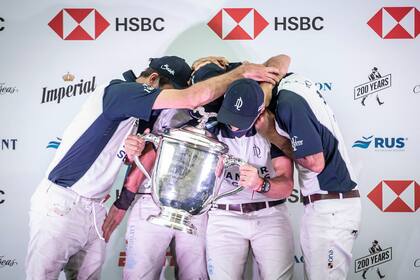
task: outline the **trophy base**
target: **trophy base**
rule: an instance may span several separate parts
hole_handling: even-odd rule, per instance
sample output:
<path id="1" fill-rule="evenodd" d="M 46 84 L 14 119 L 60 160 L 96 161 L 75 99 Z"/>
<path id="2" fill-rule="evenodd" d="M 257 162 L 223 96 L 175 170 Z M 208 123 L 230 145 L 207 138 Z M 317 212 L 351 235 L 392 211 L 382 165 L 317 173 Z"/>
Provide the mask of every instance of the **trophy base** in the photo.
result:
<path id="1" fill-rule="evenodd" d="M 191 222 L 192 215 L 184 210 L 177 209 L 169 207 L 162 206 L 160 214 L 156 216 L 151 216 L 146 220 L 153 224 L 163 226 L 190 234 L 196 235 L 197 231 L 196 227 Z"/>

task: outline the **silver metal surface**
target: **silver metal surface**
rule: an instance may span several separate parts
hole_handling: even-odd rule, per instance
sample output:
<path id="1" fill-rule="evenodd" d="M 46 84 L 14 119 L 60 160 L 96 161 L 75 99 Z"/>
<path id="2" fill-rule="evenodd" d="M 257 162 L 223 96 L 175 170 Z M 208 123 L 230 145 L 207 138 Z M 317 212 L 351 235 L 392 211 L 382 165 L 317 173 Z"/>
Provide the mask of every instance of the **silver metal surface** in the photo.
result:
<path id="1" fill-rule="evenodd" d="M 165 130 L 162 135 L 147 134 L 140 136 L 147 141 L 151 141 L 157 148 L 157 155 L 151 178 L 152 186 L 152 198 L 161 209 L 161 213 L 156 216 L 149 217 L 148 221 L 188 233 L 193 234 L 197 231 L 191 221 L 192 215 L 202 214 L 209 210 L 212 204 L 216 199 L 237 193 L 244 188 L 238 187 L 231 191 L 218 195 L 223 177 L 217 177 L 218 168 L 220 161 L 224 161 L 225 168 L 234 165 L 241 165 L 247 163 L 239 159 L 227 155 L 228 147 L 200 128 L 188 126 L 183 128 Z M 134 161 L 143 172 L 147 173 L 138 159 Z"/>

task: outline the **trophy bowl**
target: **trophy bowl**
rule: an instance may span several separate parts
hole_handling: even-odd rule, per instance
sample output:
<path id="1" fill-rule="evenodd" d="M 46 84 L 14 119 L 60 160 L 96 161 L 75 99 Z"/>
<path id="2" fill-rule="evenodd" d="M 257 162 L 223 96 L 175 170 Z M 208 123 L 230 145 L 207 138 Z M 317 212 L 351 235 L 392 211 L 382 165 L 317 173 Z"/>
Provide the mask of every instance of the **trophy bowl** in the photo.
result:
<path id="1" fill-rule="evenodd" d="M 208 211 L 215 200 L 225 196 L 234 194 L 244 188 L 238 187 L 228 192 L 218 195 L 223 176 L 217 176 L 217 172 L 222 160 L 224 168 L 234 165 L 241 165 L 247 163 L 239 159 L 235 158 L 227 154 L 229 148 L 202 129 L 190 126 L 181 128 L 173 129 L 166 129 L 160 136 L 150 133 L 141 136 L 145 141 L 152 142 L 157 149 L 157 155 L 152 173 L 151 177 L 153 201 L 160 207 L 161 211 L 157 216 L 149 216 L 148 221 L 154 224 L 161 225 L 192 234 L 196 234 L 196 228 L 191 222 L 191 216 L 202 214 Z M 142 171 L 147 173 L 136 157 L 135 162 Z"/>

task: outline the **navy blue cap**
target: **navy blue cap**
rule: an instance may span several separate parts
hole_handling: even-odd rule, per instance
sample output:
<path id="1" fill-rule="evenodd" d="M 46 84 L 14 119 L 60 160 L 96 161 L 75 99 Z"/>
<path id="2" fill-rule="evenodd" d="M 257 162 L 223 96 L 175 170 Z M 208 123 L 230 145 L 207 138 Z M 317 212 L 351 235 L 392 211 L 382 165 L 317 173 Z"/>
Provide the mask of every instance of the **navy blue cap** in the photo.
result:
<path id="1" fill-rule="evenodd" d="M 226 91 L 222 105 L 218 113 L 217 118 L 219 122 L 236 127 L 240 129 L 246 129 L 251 128 L 258 116 L 264 108 L 264 94 L 258 82 L 251 79 L 241 79 L 232 83 Z"/>
<path id="2" fill-rule="evenodd" d="M 168 78 L 174 86 L 174 87 L 178 89 L 185 88 L 188 86 L 188 82 L 192 71 L 190 67 L 185 60 L 179 57 L 175 56 L 166 56 L 158 58 L 151 58 L 149 66 L 156 71 L 161 75 Z"/>
<path id="3" fill-rule="evenodd" d="M 209 63 L 201 67 L 195 72 L 194 73 L 191 78 L 192 84 L 198 83 L 198 82 L 206 80 L 215 76 L 216 76 L 226 73 L 225 69 L 224 69 L 217 65 L 213 63 Z"/>
<path id="4" fill-rule="evenodd" d="M 193 74 L 191 78 L 192 84 L 194 84 L 208 79 L 223 74 L 227 71 L 214 63 L 210 63 L 201 67 Z M 203 108 L 204 106 L 206 112 L 218 112 L 220 108 L 223 101 L 223 96 L 222 96 L 218 98 L 209 103 L 204 105 Z"/>

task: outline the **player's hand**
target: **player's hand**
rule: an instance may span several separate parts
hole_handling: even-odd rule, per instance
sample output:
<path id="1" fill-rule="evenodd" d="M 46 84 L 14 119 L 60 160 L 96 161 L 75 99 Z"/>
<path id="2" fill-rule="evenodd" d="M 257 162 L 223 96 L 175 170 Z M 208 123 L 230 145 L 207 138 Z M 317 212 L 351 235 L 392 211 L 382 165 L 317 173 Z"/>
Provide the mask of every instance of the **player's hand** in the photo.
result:
<path id="1" fill-rule="evenodd" d="M 263 181 L 263 179 L 259 176 L 258 169 L 248 164 L 247 164 L 240 166 L 239 170 L 240 172 L 240 180 L 239 185 L 244 187 L 253 189 L 257 189 L 262 185 Z"/>
<path id="2" fill-rule="evenodd" d="M 255 123 L 255 127 L 259 134 L 260 134 L 266 138 L 270 139 L 271 135 L 276 132 L 275 127 L 275 121 L 274 114 L 268 110 L 265 110 L 258 118 Z"/>
<path id="3" fill-rule="evenodd" d="M 243 77 L 251 79 L 262 82 L 267 82 L 271 84 L 275 85 L 279 82 L 281 77 L 280 76 L 279 70 L 273 67 L 267 67 L 261 64 L 245 63 L 244 64 L 237 68 L 237 69 L 241 69 L 242 66 L 243 73 Z"/>
<path id="4" fill-rule="evenodd" d="M 136 135 L 129 135 L 126 139 L 124 144 L 124 149 L 128 158 L 130 162 L 132 162 L 134 157 L 136 156 L 140 156 L 145 147 L 145 140 L 140 137 Z M 146 128 L 145 133 L 149 133 L 150 131 L 151 130 L 147 129 Z"/>
<path id="5" fill-rule="evenodd" d="M 267 60 L 264 64 L 265 66 L 269 66 L 274 67 L 280 70 L 280 76 L 283 77 L 287 74 L 291 59 L 289 56 L 282 54 L 280 55 L 274 56 Z"/>
<path id="6" fill-rule="evenodd" d="M 229 62 L 225 57 L 215 56 L 210 56 L 206 57 L 198 59 L 193 63 L 192 68 L 193 73 L 195 72 L 203 66 L 207 64 L 212 63 L 217 65 L 221 68 L 225 69 Z"/>
<path id="7" fill-rule="evenodd" d="M 112 233 L 121 222 L 123 219 L 125 215 L 126 211 L 118 208 L 113 205 L 112 206 L 107 215 L 104 221 L 102 228 L 103 232 L 103 236 L 105 240 L 105 242 L 108 242 Z"/>

